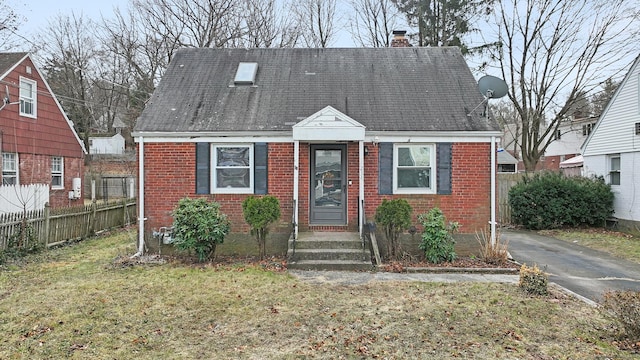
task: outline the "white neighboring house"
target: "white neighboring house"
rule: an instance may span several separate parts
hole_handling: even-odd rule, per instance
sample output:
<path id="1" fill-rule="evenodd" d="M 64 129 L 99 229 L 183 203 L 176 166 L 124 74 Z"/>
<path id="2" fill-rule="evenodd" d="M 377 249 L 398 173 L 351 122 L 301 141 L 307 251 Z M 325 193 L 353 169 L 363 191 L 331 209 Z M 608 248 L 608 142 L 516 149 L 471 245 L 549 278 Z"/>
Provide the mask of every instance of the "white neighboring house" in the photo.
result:
<path id="1" fill-rule="evenodd" d="M 89 141 L 90 145 L 90 154 L 94 155 L 101 154 L 123 154 L 125 149 L 125 140 L 123 136 L 119 133 L 118 133 L 110 137 L 90 137 Z"/>
<path id="2" fill-rule="evenodd" d="M 554 133 L 550 135 L 554 138 L 545 151 L 544 163 L 544 169 L 554 170 L 559 169 L 568 175 L 583 175 L 581 172 L 583 164 L 580 157 L 581 151 L 581 147 L 594 128 L 597 118 L 593 117 L 579 118 L 573 117 L 562 122 Z"/>
<path id="3" fill-rule="evenodd" d="M 583 145 L 582 150 L 585 175 L 599 175 L 604 177 L 607 183 L 611 184 L 615 196 L 614 203 L 615 217 L 619 220 L 619 224 L 626 228 L 640 230 L 640 62 L 640 56 L 638 56 L 601 115 L 592 132 Z"/>
<path id="4" fill-rule="evenodd" d="M 127 127 L 120 117 L 116 114 L 112 127 L 117 133 L 111 137 L 101 136 L 90 137 L 89 142 L 90 154 L 94 155 L 103 154 L 124 154 L 125 148 L 125 138 L 121 134 L 122 130 Z M 103 115 L 98 119 L 98 124 L 105 124 L 105 116 Z"/>

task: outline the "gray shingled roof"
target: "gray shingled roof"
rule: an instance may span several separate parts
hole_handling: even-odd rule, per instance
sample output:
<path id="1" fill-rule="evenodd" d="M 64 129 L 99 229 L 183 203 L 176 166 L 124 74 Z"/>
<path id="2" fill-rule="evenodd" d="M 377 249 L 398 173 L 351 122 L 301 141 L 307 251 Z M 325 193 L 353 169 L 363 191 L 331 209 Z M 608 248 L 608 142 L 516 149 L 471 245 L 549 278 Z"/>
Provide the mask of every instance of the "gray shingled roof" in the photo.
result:
<path id="1" fill-rule="evenodd" d="M 175 55 L 164 76 L 137 122 L 134 132 L 289 131 L 294 123 L 330 105 L 364 125 L 368 131 L 499 131 L 499 125 L 481 116 L 483 97 L 477 89 L 476 82 L 458 48 L 413 48 L 254 49 L 181 49 Z M 258 69 L 255 86 L 233 85 L 233 79 L 239 62 L 258 62 Z M 466 115 L 475 108 L 471 116 Z"/>
<path id="2" fill-rule="evenodd" d="M 28 54 L 25 52 L 15 52 L 11 53 L 0 53 L 0 76 L 2 76 L 13 66 L 24 57 Z"/>

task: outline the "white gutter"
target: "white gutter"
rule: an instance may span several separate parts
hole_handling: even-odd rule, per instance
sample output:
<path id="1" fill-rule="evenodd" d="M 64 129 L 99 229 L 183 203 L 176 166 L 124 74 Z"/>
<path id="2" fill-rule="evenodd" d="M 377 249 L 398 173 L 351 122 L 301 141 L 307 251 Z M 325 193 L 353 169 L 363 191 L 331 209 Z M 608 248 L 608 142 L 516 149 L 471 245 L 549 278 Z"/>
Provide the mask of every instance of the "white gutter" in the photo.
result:
<path id="1" fill-rule="evenodd" d="M 491 205 L 491 218 L 490 222 L 491 228 L 491 243 L 494 247 L 496 243 L 496 172 L 497 164 L 496 141 L 496 137 L 492 135 L 491 140 L 491 193 L 490 197 Z"/>
<path id="2" fill-rule="evenodd" d="M 139 212 L 138 217 L 139 224 L 138 245 L 138 252 L 131 257 L 137 257 L 143 255 L 144 251 L 144 232 L 145 210 L 144 206 L 145 204 L 144 193 L 145 195 L 144 186 L 144 138 L 140 136 L 139 145 L 139 171 L 138 178 L 139 176 L 138 207 Z"/>
<path id="3" fill-rule="evenodd" d="M 293 196 L 293 209 L 294 235 L 294 239 L 298 239 L 298 223 L 299 189 L 299 142 L 297 139 L 294 143 L 294 173 Z"/>

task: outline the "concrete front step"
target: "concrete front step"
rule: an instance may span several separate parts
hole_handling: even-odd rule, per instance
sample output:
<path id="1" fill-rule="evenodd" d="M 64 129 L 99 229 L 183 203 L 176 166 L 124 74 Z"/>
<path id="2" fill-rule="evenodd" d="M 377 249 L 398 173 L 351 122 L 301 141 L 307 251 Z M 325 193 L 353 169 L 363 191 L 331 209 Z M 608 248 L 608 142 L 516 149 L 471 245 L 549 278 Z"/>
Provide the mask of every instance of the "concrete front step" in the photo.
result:
<path id="1" fill-rule="evenodd" d="M 370 253 L 362 249 L 345 249 L 341 248 L 337 249 L 326 248 L 314 249 L 304 249 L 296 248 L 295 253 L 293 257 L 297 260 L 342 260 L 365 261 L 370 261 Z"/>
<path id="2" fill-rule="evenodd" d="M 289 269 L 306 270 L 313 270 L 320 271 L 318 270 L 343 271 L 370 271 L 374 269 L 374 265 L 369 261 L 336 260 L 335 260 L 302 260 L 298 261 L 290 262 L 286 265 Z"/>
<path id="3" fill-rule="evenodd" d="M 362 248 L 362 242 L 359 237 L 358 233 L 348 232 L 307 232 L 299 234 L 298 240 L 289 239 L 288 260 L 288 267 L 292 269 L 311 270 L 338 270 L 367 271 L 373 268 L 370 251 Z"/>
<path id="4" fill-rule="evenodd" d="M 296 250 L 301 249 L 349 249 L 362 250 L 362 241 L 358 239 L 350 240 L 340 239 L 332 240 L 320 239 L 322 240 L 304 239 L 299 239 L 295 241 L 295 246 Z M 292 248 L 294 245 L 293 240 L 289 240 L 289 248 Z"/>

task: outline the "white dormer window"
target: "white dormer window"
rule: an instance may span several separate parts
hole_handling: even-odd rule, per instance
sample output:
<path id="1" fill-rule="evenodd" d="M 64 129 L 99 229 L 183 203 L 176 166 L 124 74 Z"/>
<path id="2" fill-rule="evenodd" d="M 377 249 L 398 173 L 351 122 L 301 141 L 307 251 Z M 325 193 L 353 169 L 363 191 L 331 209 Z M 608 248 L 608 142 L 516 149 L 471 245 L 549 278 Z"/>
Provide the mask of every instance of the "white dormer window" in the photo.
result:
<path id="1" fill-rule="evenodd" d="M 19 101 L 20 105 L 20 115 L 28 117 L 36 118 L 37 112 L 37 83 L 34 81 L 26 78 L 20 77 Z"/>

